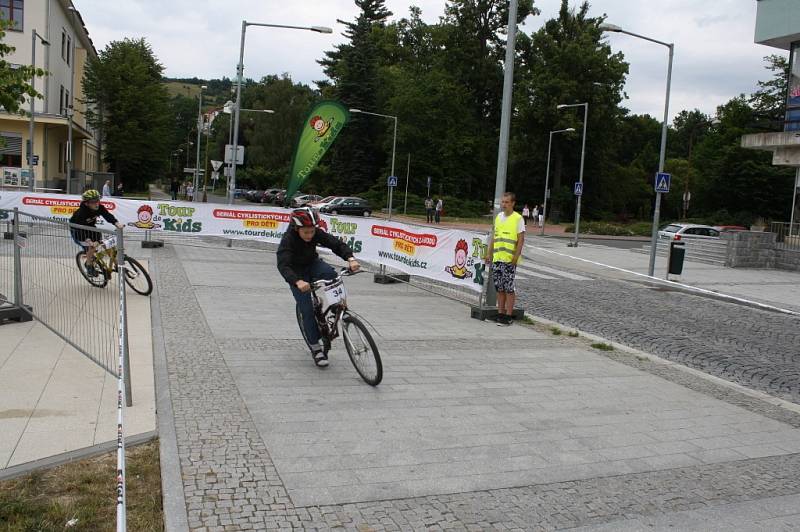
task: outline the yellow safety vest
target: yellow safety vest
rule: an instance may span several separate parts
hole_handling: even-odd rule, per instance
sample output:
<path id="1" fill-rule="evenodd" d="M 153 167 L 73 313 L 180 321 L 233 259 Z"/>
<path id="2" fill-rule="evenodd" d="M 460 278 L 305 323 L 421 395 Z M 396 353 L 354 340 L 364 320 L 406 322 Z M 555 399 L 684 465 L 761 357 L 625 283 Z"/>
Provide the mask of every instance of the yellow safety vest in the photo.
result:
<path id="1" fill-rule="evenodd" d="M 499 262 L 508 263 L 512 262 L 518 239 L 517 227 L 522 215 L 514 211 L 504 222 L 500 221 L 502 213 L 497 215 L 494 224 L 493 255 L 492 262 Z"/>

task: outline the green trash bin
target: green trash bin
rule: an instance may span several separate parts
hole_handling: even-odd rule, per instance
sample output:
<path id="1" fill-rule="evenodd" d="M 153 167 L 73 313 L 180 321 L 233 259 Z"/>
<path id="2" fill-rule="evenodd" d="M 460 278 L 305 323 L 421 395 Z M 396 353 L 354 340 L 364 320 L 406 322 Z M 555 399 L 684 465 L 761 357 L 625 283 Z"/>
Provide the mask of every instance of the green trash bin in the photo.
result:
<path id="1" fill-rule="evenodd" d="M 681 275 L 685 258 L 685 243 L 678 241 L 672 241 L 670 245 L 670 249 L 668 261 L 668 274 L 675 275 Z"/>

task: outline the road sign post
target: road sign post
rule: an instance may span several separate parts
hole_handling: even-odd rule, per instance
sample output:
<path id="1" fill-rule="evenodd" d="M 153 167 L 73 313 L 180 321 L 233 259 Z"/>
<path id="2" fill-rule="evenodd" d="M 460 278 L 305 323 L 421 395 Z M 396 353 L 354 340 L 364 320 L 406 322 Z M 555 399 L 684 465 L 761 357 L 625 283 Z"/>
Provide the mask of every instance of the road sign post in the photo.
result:
<path id="1" fill-rule="evenodd" d="M 393 191 L 395 187 L 397 187 L 398 180 L 396 176 L 389 176 L 387 180 L 387 185 L 389 190 L 388 207 L 389 212 L 388 213 L 388 218 L 390 221 L 392 217 L 393 197 Z"/>
<path id="2" fill-rule="evenodd" d="M 656 174 L 655 183 L 654 188 L 657 193 L 668 193 L 670 189 L 671 179 L 671 174 L 661 172 Z"/>
<path id="3" fill-rule="evenodd" d="M 582 196 L 583 192 L 583 183 L 579 182 L 575 182 L 574 185 L 574 195 L 577 196 Z"/>

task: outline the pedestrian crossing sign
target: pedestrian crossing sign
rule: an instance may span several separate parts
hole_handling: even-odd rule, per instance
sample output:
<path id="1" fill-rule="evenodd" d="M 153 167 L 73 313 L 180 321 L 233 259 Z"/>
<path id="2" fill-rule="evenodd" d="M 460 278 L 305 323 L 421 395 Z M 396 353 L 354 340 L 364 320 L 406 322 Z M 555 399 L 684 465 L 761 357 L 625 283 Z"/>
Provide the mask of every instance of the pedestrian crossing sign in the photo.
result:
<path id="1" fill-rule="evenodd" d="M 583 192 L 583 183 L 579 182 L 575 182 L 574 185 L 574 195 L 577 196 L 581 196 Z"/>
<path id="2" fill-rule="evenodd" d="M 670 188 L 671 174 L 667 173 L 657 173 L 655 181 L 655 191 L 658 193 L 668 193 Z"/>
<path id="3" fill-rule="evenodd" d="M 389 176 L 388 179 L 388 183 L 387 183 L 389 187 L 396 187 L 397 185 L 397 181 L 398 181 L 396 176 Z"/>

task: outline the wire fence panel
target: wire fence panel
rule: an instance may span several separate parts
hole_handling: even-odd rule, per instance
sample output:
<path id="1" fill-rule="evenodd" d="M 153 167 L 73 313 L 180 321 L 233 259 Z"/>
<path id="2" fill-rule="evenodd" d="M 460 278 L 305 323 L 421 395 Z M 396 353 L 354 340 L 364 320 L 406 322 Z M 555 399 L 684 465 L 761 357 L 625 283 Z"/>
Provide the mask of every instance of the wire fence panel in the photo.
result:
<path id="1" fill-rule="evenodd" d="M 30 309 L 31 315 L 91 360 L 112 374 L 117 376 L 118 368 L 116 349 L 120 333 L 119 322 L 119 292 L 113 289 L 114 283 L 110 282 L 105 286 L 97 287 L 90 284 L 79 269 L 76 257 L 82 249 L 73 239 L 72 230 L 80 230 L 81 226 L 72 226 L 68 223 L 19 212 L 20 272 L 23 304 Z M 83 229 L 93 231 L 100 239 L 115 235 L 114 231 L 100 227 Z M 0 278 L 5 279 L 6 273 L 0 273 Z"/>
<path id="2" fill-rule="evenodd" d="M 13 230 L 11 222 L 13 214 L 9 211 L 0 210 L 0 224 L 2 228 L 3 237 L 0 241 L 0 307 L 13 304 L 14 298 L 14 260 L 13 237 Z"/>

